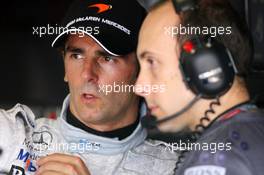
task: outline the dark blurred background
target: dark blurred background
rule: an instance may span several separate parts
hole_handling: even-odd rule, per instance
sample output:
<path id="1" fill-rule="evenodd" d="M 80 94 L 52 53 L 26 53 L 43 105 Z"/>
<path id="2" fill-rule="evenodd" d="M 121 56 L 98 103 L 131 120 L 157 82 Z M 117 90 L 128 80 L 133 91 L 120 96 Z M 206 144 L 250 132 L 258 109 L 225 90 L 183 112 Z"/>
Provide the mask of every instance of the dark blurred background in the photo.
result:
<path id="1" fill-rule="evenodd" d="M 45 115 L 49 112 L 58 110 L 68 91 L 67 86 L 63 81 L 64 71 L 62 59 L 55 49 L 50 47 L 55 35 L 45 35 L 41 37 L 37 35 L 33 35 L 33 28 L 50 25 L 54 26 L 59 24 L 72 0 L 24 1 L 17 1 L 11 1 L 0 6 L 0 28 L 1 32 L 0 51 L 0 107 L 7 109 L 13 106 L 17 103 L 21 103 L 26 104 L 34 108 L 36 113 L 40 115 Z M 263 105 L 264 101 L 261 95 L 264 91 L 264 0 L 251 0 L 250 2 L 243 0 L 230 0 L 235 8 L 248 22 L 254 41 L 255 52 L 254 53 L 254 65 L 252 68 L 252 73 L 248 79 L 250 90 L 252 97 L 259 95 L 258 104 Z M 156 0 L 139 0 L 148 8 Z"/>

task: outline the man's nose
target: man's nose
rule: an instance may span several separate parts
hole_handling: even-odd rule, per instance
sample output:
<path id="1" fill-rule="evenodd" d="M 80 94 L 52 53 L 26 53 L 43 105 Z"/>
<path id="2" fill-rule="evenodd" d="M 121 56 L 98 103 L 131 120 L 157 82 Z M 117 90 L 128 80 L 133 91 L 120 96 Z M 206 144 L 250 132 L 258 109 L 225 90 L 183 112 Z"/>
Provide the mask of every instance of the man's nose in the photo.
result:
<path id="1" fill-rule="evenodd" d="M 83 77 L 86 81 L 91 82 L 96 82 L 98 79 L 98 77 L 96 63 L 91 59 L 85 59 L 83 64 L 82 71 L 82 79 Z"/>
<path id="2" fill-rule="evenodd" d="M 140 96 L 145 97 L 150 94 L 148 93 L 150 92 L 147 92 L 145 87 L 148 83 L 144 78 L 142 75 L 142 74 L 141 70 L 140 72 L 135 85 L 137 87 L 135 93 Z"/>

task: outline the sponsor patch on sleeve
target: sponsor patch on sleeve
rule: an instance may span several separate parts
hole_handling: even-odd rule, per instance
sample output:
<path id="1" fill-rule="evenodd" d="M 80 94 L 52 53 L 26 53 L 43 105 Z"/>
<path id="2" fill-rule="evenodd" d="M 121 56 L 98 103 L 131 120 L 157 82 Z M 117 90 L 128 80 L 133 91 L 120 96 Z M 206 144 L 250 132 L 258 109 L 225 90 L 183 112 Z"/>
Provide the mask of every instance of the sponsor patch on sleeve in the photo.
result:
<path id="1" fill-rule="evenodd" d="M 203 165 L 199 166 L 191 167 L 185 170 L 184 175 L 203 175 L 207 174 L 214 175 L 226 175 L 226 168 L 218 166 L 212 165 Z"/>

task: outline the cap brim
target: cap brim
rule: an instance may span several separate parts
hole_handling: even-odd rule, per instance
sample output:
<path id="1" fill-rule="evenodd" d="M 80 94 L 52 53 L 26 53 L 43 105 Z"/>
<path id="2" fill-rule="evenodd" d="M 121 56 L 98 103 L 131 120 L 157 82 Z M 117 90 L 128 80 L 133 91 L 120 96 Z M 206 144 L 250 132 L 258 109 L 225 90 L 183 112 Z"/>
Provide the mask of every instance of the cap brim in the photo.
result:
<path id="1" fill-rule="evenodd" d="M 57 42 L 58 44 L 59 39 L 60 39 L 64 36 L 68 34 L 70 34 L 74 32 L 75 32 L 76 35 L 76 32 L 81 33 L 83 33 L 89 36 L 98 44 L 102 47 L 105 51 L 114 56 L 121 56 L 112 52 L 108 49 L 94 36 L 90 33 L 85 31 L 85 30 L 74 28 L 76 29 L 68 29 L 64 31 L 53 40 L 55 41 L 53 41 L 51 46 L 54 47 L 56 47 Z"/>

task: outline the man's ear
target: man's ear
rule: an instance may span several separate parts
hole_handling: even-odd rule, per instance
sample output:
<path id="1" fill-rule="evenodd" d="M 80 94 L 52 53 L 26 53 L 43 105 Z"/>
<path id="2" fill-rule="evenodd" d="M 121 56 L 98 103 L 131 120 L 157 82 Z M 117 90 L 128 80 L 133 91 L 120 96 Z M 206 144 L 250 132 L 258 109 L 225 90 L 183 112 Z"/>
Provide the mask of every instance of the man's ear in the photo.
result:
<path id="1" fill-rule="evenodd" d="M 67 82 L 68 82 L 67 74 L 65 73 L 64 77 L 64 81 Z"/>
<path id="2" fill-rule="evenodd" d="M 64 52 L 64 48 L 65 47 L 61 46 L 57 48 L 56 49 L 61 56 L 64 57 L 65 51 Z"/>
<path id="3" fill-rule="evenodd" d="M 64 63 L 64 81 L 67 82 L 68 82 L 68 78 L 66 70 L 65 59 L 64 55 L 63 57 Z"/>
<path id="4" fill-rule="evenodd" d="M 65 61 L 65 53 L 64 49 L 61 49 L 60 52 L 63 59 Z M 66 70 L 65 71 L 64 80 L 65 82 L 69 82 L 68 81 Z M 65 69 L 65 65 L 64 67 L 64 69 Z M 63 63 L 65 64 L 65 62 Z"/>
<path id="5" fill-rule="evenodd" d="M 59 51 L 63 59 L 65 58 L 65 52 L 64 48 L 61 48 Z"/>

